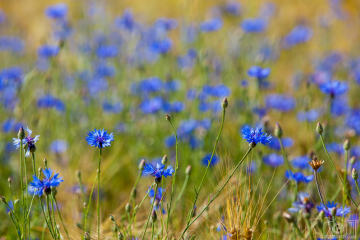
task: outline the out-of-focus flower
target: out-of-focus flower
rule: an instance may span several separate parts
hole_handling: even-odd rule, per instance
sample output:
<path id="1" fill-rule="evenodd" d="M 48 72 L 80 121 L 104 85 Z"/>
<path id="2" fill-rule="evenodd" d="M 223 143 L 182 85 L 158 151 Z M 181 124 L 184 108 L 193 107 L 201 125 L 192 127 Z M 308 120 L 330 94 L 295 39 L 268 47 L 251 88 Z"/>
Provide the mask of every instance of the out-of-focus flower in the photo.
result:
<path id="1" fill-rule="evenodd" d="M 307 183 L 311 182 L 314 178 L 314 176 L 312 175 L 306 176 L 301 172 L 299 172 L 293 173 L 287 170 L 285 173 L 286 178 L 293 180 L 294 180 L 298 183 L 303 182 L 303 183 Z"/>
<path id="2" fill-rule="evenodd" d="M 259 66 L 252 66 L 247 72 L 248 76 L 256 78 L 260 80 L 264 79 L 268 77 L 270 73 L 270 68 L 262 68 Z"/>
<path id="3" fill-rule="evenodd" d="M 58 111 L 63 112 L 65 109 L 65 105 L 63 101 L 49 94 L 38 99 L 37 106 L 40 108 L 54 108 Z"/>
<path id="4" fill-rule="evenodd" d="M 59 186 L 62 181 L 63 183 L 62 177 L 58 178 L 58 173 L 54 173 L 54 176 L 52 176 L 53 170 L 52 172 L 51 168 L 46 168 L 42 171 L 45 177 L 43 180 L 38 179 L 36 175 L 33 175 L 33 180 L 34 181 L 30 182 L 30 186 L 34 187 L 36 189 L 35 191 L 35 195 L 39 195 L 40 197 L 43 193 L 47 193 L 49 190 L 51 193 L 51 187 L 57 187 Z"/>
<path id="5" fill-rule="evenodd" d="M 121 102 L 111 103 L 108 101 L 104 101 L 102 106 L 104 111 L 104 112 L 108 113 L 112 113 L 116 114 L 121 112 L 123 108 L 123 106 Z"/>
<path id="6" fill-rule="evenodd" d="M 234 16 L 239 16 L 241 13 L 241 6 L 240 2 L 234 1 L 230 1 L 226 2 L 226 3 L 224 8 L 226 12 Z"/>
<path id="7" fill-rule="evenodd" d="M 287 112 L 291 110 L 296 106 L 296 102 L 294 98 L 290 96 L 274 94 L 271 94 L 266 97 L 265 101 L 267 108 L 271 108 L 280 111 Z"/>
<path id="8" fill-rule="evenodd" d="M 99 58 L 112 58 L 117 56 L 118 54 L 118 50 L 117 46 L 113 45 L 102 45 L 97 48 L 96 53 Z"/>
<path id="9" fill-rule="evenodd" d="M 155 193 L 154 189 L 151 189 L 149 193 L 149 197 L 151 197 L 150 201 L 152 205 L 155 200 L 154 206 L 154 209 L 157 210 L 161 207 L 161 200 L 163 197 L 163 189 L 160 187 L 159 187 L 156 194 Z M 164 214 L 166 213 L 164 208 L 162 208 L 162 213 Z"/>
<path id="10" fill-rule="evenodd" d="M 350 208 L 345 205 L 344 209 L 343 207 L 337 208 L 338 203 L 334 203 L 334 200 L 333 202 L 329 202 L 325 205 L 321 203 L 319 204 L 321 205 L 316 205 L 316 207 L 318 211 L 319 212 L 323 211 L 324 212 L 326 217 L 330 217 L 332 216 L 331 213 L 332 209 L 335 209 L 336 213 L 334 214 L 338 217 L 341 217 L 346 216 L 349 212 L 350 214 Z"/>
<path id="11" fill-rule="evenodd" d="M 177 101 L 175 101 L 171 103 L 169 102 L 165 102 L 163 105 L 163 111 L 169 113 L 175 112 L 179 112 L 183 111 L 183 110 L 185 106 L 183 102 Z"/>
<path id="12" fill-rule="evenodd" d="M 285 163 L 284 162 L 283 156 L 273 153 L 268 155 L 267 155 L 263 157 L 263 162 L 268 165 L 272 167 L 277 167 Z"/>
<path id="13" fill-rule="evenodd" d="M 59 154 L 67 151 L 68 147 L 68 145 L 67 141 L 63 140 L 54 140 L 50 145 L 50 151 L 56 154 Z"/>
<path id="14" fill-rule="evenodd" d="M 135 21 L 132 10 L 130 9 L 125 9 L 123 13 L 123 16 L 115 18 L 114 25 L 119 28 L 131 32 L 136 29 L 138 25 L 137 24 Z"/>
<path id="15" fill-rule="evenodd" d="M 301 210 L 305 213 L 310 213 L 311 211 L 315 206 L 313 202 L 311 202 L 309 194 L 304 192 L 300 192 L 297 197 L 297 199 L 293 204 L 292 203 L 293 207 L 288 209 L 289 212 L 293 213 L 297 212 Z"/>
<path id="16" fill-rule="evenodd" d="M 309 163 L 312 160 L 308 157 L 310 156 L 305 155 L 304 156 L 300 156 L 293 159 L 291 162 L 294 167 L 304 170 L 304 169 L 308 169 L 310 168 Z"/>
<path id="17" fill-rule="evenodd" d="M 45 59 L 56 56 L 59 52 L 60 50 L 59 46 L 51 45 L 43 45 L 38 48 L 38 53 L 39 57 L 45 58 Z"/>
<path id="18" fill-rule="evenodd" d="M 24 139 L 22 139 L 23 146 L 26 146 L 27 150 L 25 155 L 26 157 L 30 157 L 30 152 L 33 148 L 38 140 L 39 140 L 40 135 L 36 135 L 33 139 L 31 136 L 32 132 L 28 127 L 25 129 L 28 134 Z M 13 144 L 16 149 L 17 149 L 20 147 L 21 139 L 17 138 L 13 138 Z"/>
<path id="19" fill-rule="evenodd" d="M 277 139 L 273 139 L 269 144 L 268 147 L 275 150 L 281 150 L 281 147 L 279 139 L 275 138 Z M 283 147 L 286 148 L 293 146 L 294 142 L 292 138 L 282 138 Z"/>
<path id="20" fill-rule="evenodd" d="M 267 26 L 267 22 L 265 19 L 261 18 L 250 18 L 243 20 L 241 24 L 241 28 L 242 28 L 244 32 L 248 33 L 252 33 L 261 32 L 265 30 Z"/>
<path id="21" fill-rule="evenodd" d="M 344 152 L 343 145 L 340 143 L 332 142 L 334 143 L 330 143 L 326 144 L 326 149 L 327 147 L 328 152 L 334 152 L 340 155 L 342 155 Z"/>
<path id="22" fill-rule="evenodd" d="M 283 46 L 286 48 L 290 48 L 298 44 L 304 43 L 310 40 L 313 34 L 312 30 L 308 27 L 300 25 L 300 26 L 295 27 L 289 34 L 284 37 L 283 42 Z"/>
<path id="23" fill-rule="evenodd" d="M 145 99 L 140 103 L 139 108 L 144 114 L 153 114 L 158 112 L 163 109 L 164 101 L 162 97 L 158 96 L 150 99 Z"/>
<path id="24" fill-rule="evenodd" d="M 209 154 L 205 154 L 207 155 L 202 159 L 202 163 L 204 166 L 208 166 L 210 160 L 212 155 L 210 152 Z M 211 167 L 216 165 L 219 162 L 219 158 L 215 155 L 214 155 L 210 164 Z"/>
<path id="25" fill-rule="evenodd" d="M 200 30 L 203 32 L 210 32 L 217 31 L 222 28 L 223 22 L 220 18 L 214 18 L 209 20 L 208 20 L 200 24 Z"/>
<path id="26" fill-rule="evenodd" d="M 329 81 L 321 85 L 320 86 L 320 90 L 324 93 L 329 95 L 332 97 L 333 97 L 346 93 L 348 90 L 348 84 L 345 82 L 338 81 L 336 80 L 332 80 L 334 81 Z"/>
<path id="27" fill-rule="evenodd" d="M 20 38 L 8 36 L 1 36 L 0 39 L 0 51 L 10 51 L 16 53 L 22 53 L 24 49 L 24 43 Z"/>
<path id="28" fill-rule="evenodd" d="M 66 17 L 68 12 L 68 8 L 66 4 L 64 3 L 60 3 L 48 7 L 45 11 L 45 15 L 50 18 L 55 19 L 62 19 Z"/>
<path id="29" fill-rule="evenodd" d="M 93 146 L 98 148 L 102 148 L 107 147 L 111 145 L 111 141 L 114 141 L 114 138 L 113 133 L 109 134 L 104 129 L 102 130 L 96 130 L 88 132 L 88 136 L 86 138 L 87 141 L 90 146 Z"/>
<path id="30" fill-rule="evenodd" d="M 308 111 L 301 111 L 297 113 L 297 120 L 300 122 L 307 121 L 312 122 L 317 120 L 321 115 L 320 111 L 315 109 L 312 109 Z"/>

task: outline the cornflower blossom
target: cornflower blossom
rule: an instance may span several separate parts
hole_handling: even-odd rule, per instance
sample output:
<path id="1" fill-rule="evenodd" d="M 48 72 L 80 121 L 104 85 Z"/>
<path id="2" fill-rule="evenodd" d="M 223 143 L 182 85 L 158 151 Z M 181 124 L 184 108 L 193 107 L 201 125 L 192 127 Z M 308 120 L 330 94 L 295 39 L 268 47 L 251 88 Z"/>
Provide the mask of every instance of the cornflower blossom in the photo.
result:
<path id="1" fill-rule="evenodd" d="M 26 136 L 22 141 L 24 147 L 25 145 L 27 149 L 25 156 L 27 157 L 31 156 L 30 155 L 31 150 L 35 148 L 35 144 L 39 139 L 40 135 L 36 135 L 33 139 L 31 136 L 32 132 L 28 127 L 24 130 L 26 130 L 28 134 L 27 138 Z M 21 139 L 17 138 L 13 138 L 13 144 L 17 150 L 20 147 Z"/>

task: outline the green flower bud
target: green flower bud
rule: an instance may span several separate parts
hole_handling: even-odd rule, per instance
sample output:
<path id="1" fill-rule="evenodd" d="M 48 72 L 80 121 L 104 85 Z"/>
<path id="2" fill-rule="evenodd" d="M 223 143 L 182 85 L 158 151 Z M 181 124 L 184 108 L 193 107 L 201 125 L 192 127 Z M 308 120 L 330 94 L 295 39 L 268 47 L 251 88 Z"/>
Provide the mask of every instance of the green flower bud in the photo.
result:
<path id="1" fill-rule="evenodd" d="M 81 173 L 80 170 L 76 170 L 76 175 L 79 179 L 81 177 Z"/>
<path id="2" fill-rule="evenodd" d="M 171 119 L 170 115 L 166 115 L 166 120 L 170 122 L 171 120 Z"/>
<path id="3" fill-rule="evenodd" d="M 274 132 L 274 136 L 278 138 L 281 138 L 282 136 L 282 129 L 278 123 L 275 124 Z"/>
<path id="4" fill-rule="evenodd" d="M 354 167 L 352 170 L 352 178 L 356 181 L 358 178 L 358 173 Z"/>
<path id="5" fill-rule="evenodd" d="M 343 144 L 343 149 L 345 150 L 349 150 L 350 148 L 350 141 L 347 139 L 346 139 Z"/>
<path id="6" fill-rule="evenodd" d="M 25 132 L 23 127 L 20 127 L 18 134 L 18 138 L 22 140 L 23 139 L 25 138 Z"/>
<path id="7" fill-rule="evenodd" d="M 138 169 L 139 167 L 140 172 L 141 171 L 144 169 L 145 163 L 146 163 L 144 159 L 142 159 L 140 163 Z"/>
<path id="8" fill-rule="evenodd" d="M 191 172 L 191 165 L 188 165 L 185 171 L 185 174 L 189 176 Z"/>
<path id="9" fill-rule="evenodd" d="M 91 238 L 89 233 L 85 232 L 84 235 L 84 240 L 90 240 Z"/>
<path id="10" fill-rule="evenodd" d="M 125 211 L 129 213 L 130 213 L 131 209 L 131 206 L 128 202 L 125 206 Z"/>
<path id="11" fill-rule="evenodd" d="M 0 201 L 4 203 L 6 203 L 6 198 L 4 196 L 0 196 Z"/>
<path id="12" fill-rule="evenodd" d="M 109 215 L 109 219 L 114 222 L 115 220 L 113 216 L 111 215 Z"/>
<path id="13" fill-rule="evenodd" d="M 221 105 L 223 109 L 226 109 L 228 105 L 228 101 L 226 97 L 225 97 L 222 102 Z"/>
<path id="14" fill-rule="evenodd" d="M 167 164 L 168 160 L 167 155 L 163 155 L 165 156 L 162 158 L 162 164 L 165 165 Z"/>
<path id="15" fill-rule="evenodd" d="M 151 222 L 154 223 L 157 221 L 157 214 L 155 210 L 153 210 L 151 216 Z"/>
<path id="16" fill-rule="evenodd" d="M 318 122 L 316 127 L 316 131 L 321 135 L 323 132 L 323 126 Z"/>

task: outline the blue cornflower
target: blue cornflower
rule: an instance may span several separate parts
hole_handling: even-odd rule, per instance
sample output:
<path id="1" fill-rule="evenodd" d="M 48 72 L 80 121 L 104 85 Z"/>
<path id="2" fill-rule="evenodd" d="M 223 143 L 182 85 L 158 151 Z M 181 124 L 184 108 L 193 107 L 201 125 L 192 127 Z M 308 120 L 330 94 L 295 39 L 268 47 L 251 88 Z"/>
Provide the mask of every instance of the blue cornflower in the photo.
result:
<path id="1" fill-rule="evenodd" d="M 311 182 L 314 178 L 314 176 L 313 175 L 305 176 L 302 172 L 298 172 L 294 173 L 290 172 L 287 170 L 285 173 L 286 178 L 293 180 L 294 180 L 298 183 L 303 182 L 303 183 L 307 183 Z"/>
<path id="2" fill-rule="evenodd" d="M 121 29 L 124 29 L 130 32 L 134 30 L 137 26 L 137 24 L 135 21 L 132 10 L 130 9 L 125 9 L 122 17 L 117 17 L 114 22 L 114 25 L 117 27 Z"/>
<path id="3" fill-rule="evenodd" d="M 68 8 L 66 4 L 64 3 L 60 3 L 48 7 L 45 11 L 46 16 L 53 19 L 62 19 L 66 17 L 68 10 Z"/>
<path id="4" fill-rule="evenodd" d="M 220 29 L 221 29 L 222 25 L 223 25 L 223 21 L 219 18 L 214 18 L 207 21 L 201 23 L 200 26 L 200 30 L 203 32 L 211 32 L 216 31 Z"/>
<path id="5" fill-rule="evenodd" d="M 236 16 L 240 15 L 241 11 L 241 4 L 239 2 L 235 1 L 228 1 L 225 5 L 225 11 L 230 14 Z"/>
<path id="6" fill-rule="evenodd" d="M 279 139 L 276 138 L 274 139 L 269 143 L 268 147 L 275 150 L 281 150 L 281 147 Z M 287 148 L 291 147 L 294 143 L 295 142 L 291 139 L 293 138 L 282 138 L 283 147 L 286 148 Z"/>
<path id="7" fill-rule="evenodd" d="M 100 130 L 101 129 L 97 130 L 95 129 L 94 131 L 90 131 L 88 134 L 88 138 L 87 136 L 86 139 L 89 145 L 92 146 L 100 148 L 103 148 L 111 145 L 111 141 L 114 141 L 114 138 L 113 133 L 109 134 L 106 132 L 108 131 Z"/>
<path id="8" fill-rule="evenodd" d="M 284 37 L 283 42 L 285 48 L 290 48 L 298 44 L 303 43 L 304 43 L 310 40 L 313 34 L 312 30 L 308 27 L 304 26 L 299 26 L 295 27 L 289 34 Z"/>
<path id="9" fill-rule="evenodd" d="M 271 108 L 279 111 L 286 112 L 292 110 L 296 105 L 296 101 L 293 97 L 284 95 L 275 94 L 271 94 L 266 97 L 265 101 L 267 108 Z"/>
<path id="10" fill-rule="evenodd" d="M 96 53 L 99 58 L 110 58 L 114 57 L 118 55 L 118 50 L 117 46 L 111 45 L 106 46 L 104 45 L 97 48 Z"/>
<path id="11" fill-rule="evenodd" d="M 307 121 L 311 122 L 315 121 L 320 117 L 321 113 L 320 111 L 315 109 L 312 109 L 308 111 L 299 111 L 297 114 L 297 120 L 300 122 Z"/>
<path id="12" fill-rule="evenodd" d="M 155 193 L 154 189 L 151 189 L 149 193 L 149 197 L 153 198 L 150 200 L 151 204 L 155 201 L 154 205 L 154 209 L 157 210 L 162 206 L 160 206 L 161 204 L 161 200 L 163 196 L 163 190 L 160 186 L 157 191 L 156 196 Z M 164 208 L 162 208 L 162 213 L 164 214 L 166 213 Z"/>
<path id="13" fill-rule="evenodd" d="M 210 160 L 212 155 L 211 153 L 207 154 L 202 160 L 203 161 L 201 161 L 204 166 L 208 166 Z M 210 164 L 210 166 L 214 166 L 215 165 L 219 162 L 219 158 L 215 155 L 214 155 Z"/>
<path id="14" fill-rule="evenodd" d="M 330 143 L 326 144 L 326 149 L 327 147 L 328 152 L 334 152 L 338 154 L 338 155 L 342 155 L 344 152 L 343 145 L 340 143 L 332 142 L 334 143 Z"/>
<path id="15" fill-rule="evenodd" d="M 28 134 L 22 141 L 24 147 L 25 145 L 27 148 L 26 154 L 25 155 L 26 157 L 30 157 L 30 151 L 35 145 L 35 144 L 39 139 L 40 135 L 36 135 L 33 139 L 31 136 L 32 132 L 28 127 L 24 130 L 26 130 Z M 21 140 L 17 138 L 13 138 L 13 144 L 17 150 L 20 146 L 20 142 Z"/>
<path id="16" fill-rule="evenodd" d="M 340 81 L 336 80 L 332 80 L 334 81 L 329 81 L 321 85 L 320 86 L 320 90 L 324 93 L 329 95 L 332 97 L 346 93 L 348 90 L 348 84 L 345 82 Z"/>
<path id="17" fill-rule="evenodd" d="M 312 160 L 308 157 L 310 156 L 305 155 L 304 156 L 300 156 L 293 159 L 291 162 L 294 167 L 304 170 L 305 169 L 309 169 L 310 167 L 309 162 Z"/>
<path id="18" fill-rule="evenodd" d="M 60 50 L 59 46 L 51 45 L 44 45 L 39 47 L 37 52 L 40 57 L 44 58 L 48 58 L 56 56 L 59 52 Z"/>
<path id="19" fill-rule="evenodd" d="M 169 165 L 165 170 L 165 165 L 157 163 L 156 168 L 152 165 L 148 163 L 146 163 L 142 172 L 143 177 L 144 176 L 146 176 L 150 175 L 155 177 L 155 181 L 158 183 L 162 181 L 161 180 L 163 176 L 167 178 L 169 176 L 173 176 L 171 175 L 175 172 L 171 165 Z"/>
<path id="20" fill-rule="evenodd" d="M 148 99 L 145 99 L 140 103 L 139 108 L 144 114 L 152 114 L 156 113 L 161 110 L 162 110 L 164 105 L 164 101 L 162 97 L 158 96 L 156 96 L 156 97 Z"/>
<path id="21" fill-rule="evenodd" d="M 48 94 L 44 96 L 39 98 L 37 104 L 38 107 L 41 108 L 54 108 L 58 111 L 61 112 L 65 111 L 65 105 L 63 101 L 55 97 L 50 94 Z"/>
<path id="22" fill-rule="evenodd" d="M 249 143 L 254 144 L 262 143 L 264 145 L 271 142 L 270 140 L 272 137 L 269 133 L 269 135 L 263 132 L 261 128 L 260 129 L 256 128 L 256 129 L 251 128 L 251 129 L 246 125 L 241 129 L 242 133 L 242 137 Z"/>
<path id="23" fill-rule="evenodd" d="M 24 48 L 24 42 L 20 39 L 16 37 L 6 36 L 1 36 L 0 39 L 0 51 L 11 51 L 15 53 L 19 53 L 23 52 Z"/>
<path id="24" fill-rule="evenodd" d="M 249 33 L 257 32 L 261 32 L 265 30 L 267 26 L 267 22 L 265 19 L 261 18 L 252 18 L 254 19 L 249 18 L 244 20 L 243 20 L 241 24 L 241 28 L 242 28 L 244 32 Z"/>
<path id="25" fill-rule="evenodd" d="M 62 140 L 57 140 L 53 141 L 50 145 L 50 148 L 51 152 L 56 153 L 54 154 L 59 154 L 67 151 L 68 147 L 68 143 L 66 141 Z"/>
<path id="26" fill-rule="evenodd" d="M 256 78 L 260 80 L 261 80 L 269 76 L 271 70 L 269 69 L 271 68 L 262 68 L 259 66 L 252 66 L 247 72 L 248 76 Z"/>
<path id="27" fill-rule="evenodd" d="M 267 155 L 263 157 L 263 162 L 268 165 L 272 167 L 277 167 L 283 164 L 284 164 L 284 159 L 282 155 L 278 155 L 278 154 L 273 153 L 268 155 Z"/>
<path id="28" fill-rule="evenodd" d="M 341 217 L 346 216 L 349 212 L 350 214 L 350 208 L 345 205 L 344 209 L 343 207 L 337 208 L 336 207 L 338 203 L 331 202 L 327 201 L 329 202 L 325 205 L 321 203 L 319 203 L 321 204 L 316 206 L 318 211 L 319 212 L 324 211 L 326 217 L 331 217 L 331 211 L 334 207 L 336 210 L 336 214 L 334 214 L 338 217 Z"/>
<path id="29" fill-rule="evenodd" d="M 164 111 L 168 113 L 177 112 L 181 112 L 183 110 L 185 106 L 183 102 L 177 101 L 172 102 L 174 103 L 166 102 L 163 104 L 163 111 Z"/>
<path id="30" fill-rule="evenodd" d="M 299 211 L 303 209 L 304 213 L 310 213 L 312 208 L 315 206 L 313 202 L 310 201 L 310 196 L 309 194 L 304 192 L 301 192 L 298 194 L 297 201 L 293 202 L 293 207 L 288 209 L 289 212 L 294 213 Z"/>
<path id="31" fill-rule="evenodd" d="M 102 106 L 104 111 L 104 112 L 109 113 L 116 113 L 114 114 L 120 113 L 123 109 L 123 104 L 121 102 L 117 102 L 112 104 L 112 103 L 108 101 L 104 101 Z"/>
<path id="32" fill-rule="evenodd" d="M 57 187 L 59 186 L 62 181 L 63 183 L 62 177 L 58 178 L 58 173 L 55 173 L 53 177 L 52 176 L 52 172 L 51 168 L 46 168 L 42 171 L 45 177 L 43 180 L 39 180 L 36 175 L 33 175 L 33 180 L 34 181 L 30 182 L 30 186 L 36 188 L 35 193 L 35 194 L 40 196 L 44 193 L 42 192 L 48 192 L 51 188 L 52 187 Z"/>

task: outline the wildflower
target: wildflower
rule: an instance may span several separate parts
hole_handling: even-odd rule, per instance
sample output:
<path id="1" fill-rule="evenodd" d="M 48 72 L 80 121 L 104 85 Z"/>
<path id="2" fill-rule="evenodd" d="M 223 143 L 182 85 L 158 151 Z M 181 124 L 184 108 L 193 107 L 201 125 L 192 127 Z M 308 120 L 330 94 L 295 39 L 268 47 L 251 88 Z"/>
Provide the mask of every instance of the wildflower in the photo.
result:
<path id="1" fill-rule="evenodd" d="M 313 109 L 312 109 L 308 111 L 302 111 L 298 112 L 297 116 L 297 120 L 300 122 L 307 121 L 312 122 L 317 120 L 321 115 L 320 111 Z"/>
<path id="2" fill-rule="evenodd" d="M 114 57 L 118 55 L 118 49 L 117 47 L 113 45 L 104 46 L 106 45 L 104 45 L 97 48 L 96 53 L 99 58 L 110 58 Z"/>
<path id="3" fill-rule="evenodd" d="M 243 139 L 247 140 L 248 143 L 255 144 L 261 143 L 264 145 L 271 142 L 270 140 L 272 137 L 269 133 L 269 135 L 263 132 L 261 128 L 260 129 L 256 128 L 255 131 L 252 127 L 251 130 L 246 124 L 246 126 L 242 128 L 242 131 L 241 129 L 243 136 L 242 134 Z"/>
<path id="4" fill-rule="evenodd" d="M 1 36 L 0 39 L 0 51 L 12 52 L 17 53 L 22 53 L 24 50 L 24 41 L 16 37 L 6 36 Z M 0 17 L 1 19 L 1 15 Z"/>
<path id="5" fill-rule="evenodd" d="M 181 112 L 184 108 L 185 106 L 183 102 L 177 101 L 175 101 L 171 103 L 169 102 L 165 102 L 163 105 L 163 111 L 166 112 L 170 113 L 175 112 Z"/>
<path id="6" fill-rule="evenodd" d="M 298 195 L 297 200 L 293 204 L 292 203 L 293 207 L 288 209 L 289 212 L 293 213 L 303 210 L 304 213 L 310 213 L 312 208 L 316 205 L 310 201 L 310 196 L 309 194 L 304 192 L 300 192 Z"/>
<path id="7" fill-rule="evenodd" d="M 144 99 L 140 104 L 139 107 L 143 114 L 153 114 L 158 112 L 163 109 L 164 103 L 163 97 L 157 96 L 156 97 L 148 99 Z"/>
<path id="8" fill-rule="evenodd" d="M 338 155 L 342 155 L 344 152 L 344 150 L 342 145 L 343 144 L 334 142 L 332 143 L 326 144 L 326 149 L 327 147 L 328 152 L 334 152 L 338 154 Z"/>
<path id="9" fill-rule="evenodd" d="M 285 163 L 284 162 L 283 156 L 273 153 L 268 155 L 267 155 L 263 157 L 263 162 L 268 165 L 272 167 L 277 167 Z"/>
<path id="10" fill-rule="evenodd" d="M 310 158 L 306 155 L 302 156 L 301 156 L 294 158 L 293 158 L 291 162 L 294 167 L 304 170 L 305 169 L 309 169 L 309 164 Z"/>
<path id="11" fill-rule="evenodd" d="M 27 157 L 31 157 L 30 156 L 31 149 L 35 146 L 35 144 L 39 139 L 40 135 L 36 135 L 33 139 L 31 136 L 32 132 L 28 127 L 24 130 L 26 130 L 28 134 L 28 136 L 23 139 L 22 138 L 23 147 L 24 145 L 27 149 L 25 156 Z M 20 142 L 22 140 L 19 138 L 13 138 L 13 144 L 17 150 L 20 146 Z"/>
<path id="12" fill-rule="evenodd" d="M 160 187 L 159 187 L 156 194 L 155 193 L 155 192 L 152 188 L 149 193 L 149 197 L 153 198 L 150 200 L 151 204 L 155 201 L 154 205 L 154 209 L 157 210 L 161 207 L 160 204 L 161 206 L 161 201 L 163 197 L 163 189 Z M 162 208 L 162 213 L 165 214 L 166 212 L 164 208 Z"/>
<path id="13" fill-rule="evenodd" d="M 225 11 L 230 14 L 234 16 L 236 16 L 240 15 L 241 11 L 241 4 L 239 2 L 235 1 L 228 1 L 225 5 Z"/>
<path id="14" fill-rule="evenodd" d="M 278 139 L 274 139 L 269 143 L 268 147 L 275 150 L 281 150 L 280 140 Z M 282 138 L 281 141 L 282 139 L 283 146 L 284 148 L 288 148 L 292 146 L 293 146 L 294 142 L 292 139 L 293 138 Z"/>
<path id="15" fill-rule="evenodd" d="M 210 152 L 209 154 L 208 154 L 202 159 L 202 163 L 204 166 L 208 166 L 210 160 L 212 155 Z M 219 158 L 215 155 L 214 155 L 211 161 L 210 165 L 211 167 L 216 165 L 219 161 Z"/>
<path id="16" fill-rule="evenodd" d="M 66 141 L 62 140 L 57 140 L 53 141 L 50 145 L 50 148 L 51 152 L 56 153 L 54 154 L 59 154 L 67 151 L 68 147 L 68 143 Z"/>
<path id="17" fill-rule="evenodd" d="M 201 23 L 200 26 L 200 30 L 203 32 L 211 32 L 215 31 L 220 30 L 223 24 L 222 20 L 219 18 L 214 18 L 207 21 Z"/>
<path id="18" fill-rule="evenodd" d="M 65 109 L 65 105 L 63 101 L 49 94 L 48 94 L 44 96 L 39 98 L 37 104 L 38 107 L 41 108 L 53 108 L 60 112 L 63 112 Z"/>
<path id="19" fill-rule="evenodd" d="M 321 203 L 319 203 L 321 204 L 316 206 L 318 211 L 319 212 L 323 211 L 324 212 L 326 217 L 330 217 L 332 216 L 331 213 L 332 210 L 335 209 L 335 216 L 340 217 L 346 216 L 349 212 L 350 214 L 350 208 L 345 205 L 344 209 L 343 207 L 337 208 L 336 207 L 338 203 L 334 203 L 334 200 L 332 203 L 328 201 L 329 202 L 325 205 Z"/>
<path id="20" fill-rule="evenodd" d="M 271 108 L 279 111 L 286 112 L 290 111 L 291 110 L 296 106 L 296 102 L 294 98 L 290 96 L 275 94 L 270 94 L 272 95 L 268 95 L 265 100 L 266 106 L 267 108 Z"/>
<path id="21" fill-rule="evenodd" d="M 252 66 L 247 72 L 248 76 L 251 77 L 258 78 L 256 79 L 262 80 L 269 76 L 270 72 L 270 68 L 262 68 L 259 66 Z"/>
<path id="22" fill-rule="evenodd" d="M 67 5 L 63 3 L 59 3 L 48 7 L 45 11 L 46 16 L 53 19 L 62 19 L 66 17 L 68 10 L 68 9 Z"/>
<path id="23" fill-rule="evenodd" d="M 290 48 L 298 44 L 303 43 L 304 43 L 310 40 L 313 34 L 312 30 L 308 27 L 304 26 L 299 26 L 295 27 L 289 34 L 285 36 L 283 40 L 283 44 L 285 48 Z"/>
<path id="24" fill-rule="evenodd" d="M 359 222 L 359 215 L 357 214 L 352 214 L 348 220 L 347 219 L 347 223 L 353 228 L 356 228 L 357 229 Z"/>
<path id="25" fill-rule="evenodd" d="M 157 163 L 156 168 L 150 164 L 148 163 L 146 163 L 142 172 L 143 176 L 147 176 L 150 175 L 155 177 L 155 181 L 158 183 L 160 182 L 163 176 L 167 178 L 169 176 L 173 176 L 171 175 L 175 172 L 171 165 L 169 166 L 165 169 L 165 165 Z"/>
<path id="26" fill-rule="evenodd" d="M 347 92 L 348 90 L 348 85 L 346 82 L 342 82 L 337 80 L 332 80 L 334 81 L 329 81 L 321 85 L 320 86 L 320 90 L 324 93 L 329 95 L 333 98 L 338 95 L 340 95 Z"/>
<path id="27" fill-rule="evenodd" d="M 46 58 L 54 57 L 54 56 L 58 55 L 58 54 L 60 50 L 59 46 L 51 45 L 43 45 L 38 48 L 38 52 L 39 57 Z"/>
<path id="28" fill-rule="evenodd" d="M 114 25 L 118 28 L 126 30 L 130 32 L 132 32 L 137 26 L 137 24 L 134 19 L 133 13 L 131 9 L 125 9 L 122 17 L 117 17 L 114 22 Z"/>
<path id="29" fill-rule="evenodd" d="M 292 173 L 291 171 L 287 171 L 286 170 L 285 175 L 288 179 L 292 179 L 296 181 L 297 183 L 304 182 L 302 183 L 307 183 L 311 182 L 314 178 L 314 176 L 312 175 L 306 176 L 301 172 Z"/>
<path id="30" fill-rule="evenodd" d="M 89 145 L 92 146 L 96 147 L 101 148 L 107 147 L 111 145 L 111 141 L 114 141 L 114 138 L 113 133 L 109 134 L 106 132 L 108 131 L 100 130 L 101 129 L 97 130 L 95 129 L 94 131 L 90 131 L 88 134 L 88 138 L 87 136 L 86 139 Z"/>
<path id="31" fill-rule="evenodd" d="M 62 177 L 58 178 L 58 173 L 54 173 L 54 176 L 52 176 L 52 172 L 51 168 L 46 168 L 42 171 L 45 177 L 43 180 L 39 180 L 36 175 L 33 175 L 33 180 L 34 181 L 30 182 L 30 186 L 31 186 L 36 189 L 34 194 L 41 196 L 43 193 L 47 194 L 51 193 L 51 187 L 57 187 L 59 186 L 62 181 L 63 183 Z"/>
<path id="32" fill-rule="evenodd" d="M 254 19 L 249 18 L 244 20 L 243 20 L 241 24 L 241 28 L 242 28 L 244 32 L 249 33 L 261 32 L 265 30 L 267 26 L 267 22 L 265 19 L 261 18 L 252 18 Z"/>
<path id="33" fill-rule="evenodd" d="M 116 114 L 121 112 L 123 108 L 123 104 L 120 102 L 113 103 L 113 104 L 108 101 L 104 101 L 102 106 L 104 111 L 104 112 L 108 113 L 112 113 Z"/>

